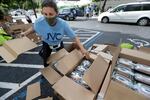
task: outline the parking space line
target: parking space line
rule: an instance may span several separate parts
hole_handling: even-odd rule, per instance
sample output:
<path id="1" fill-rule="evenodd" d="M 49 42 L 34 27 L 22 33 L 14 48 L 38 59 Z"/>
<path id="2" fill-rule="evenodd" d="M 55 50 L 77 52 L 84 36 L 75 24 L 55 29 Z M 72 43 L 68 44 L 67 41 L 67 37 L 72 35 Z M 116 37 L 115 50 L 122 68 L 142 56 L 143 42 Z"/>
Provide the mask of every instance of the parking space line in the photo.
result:
<path id="1" fill-rule="evenodd" d="M 0 66 L 9 67 L 14 67 L 27 68 L 37 68 L 41 69 L 45 67 L 42 65 L 37 65 L 33 64 L 35 65 L 31 64 L 21 64 L 7 63 L 0 63 Z"/>
<path id="2" fill-rule="evenodd" d="M 95 40 L 96 42 L 97 37 L 99 37 L 104 34 L 100 32 L 97 32 L 96 34 L 91 37 L 87 40 L 83 42 L 84 47 L 87 49 L 91 48 L 90 47 L 94 42 Z"/>
<path id="3" fill-rule="evenodd" d="M 39 54 L 39 52 L 31 52 L 27 51 L 29 52 L 25 52 L 22 54 Z"/>
<path id="4" fill-rule="evenodd" d="M 88 39 L 90 37 L 78 37 L 81 39 Z M 65 37 L 62 39 L 70 39 L 70 37 Z"/>
<path id="5" fill-rule="evenodd" d="M 6 60 L 3 59 L 1 61 L 0 59 L 0 63 Z"/>
<path id="6" fill-rule="evenodd" d="M 19 87 L 19 84 L 15 83 L 5 82 L 0 82 L 0 88 L 10 89 L 14 89 Z"/>
<path id="7" fill-rule="evenodd" d="M 20 84 L 20 86 L 16 88 L 11 90 L 2 96 L 1 95 L 0 100 L 5 100 L 13 94 L 28 84 L 33 80 L 40 76 L 41 74 L 41 72 L 39 72 L 35 74 Z"/>
<path id="8" fill-rule="evenodd" d="M 77 34 L 77 36 L 88 37 L 93 35 L 96 34 L 96 33 L 92 34 Z"/>

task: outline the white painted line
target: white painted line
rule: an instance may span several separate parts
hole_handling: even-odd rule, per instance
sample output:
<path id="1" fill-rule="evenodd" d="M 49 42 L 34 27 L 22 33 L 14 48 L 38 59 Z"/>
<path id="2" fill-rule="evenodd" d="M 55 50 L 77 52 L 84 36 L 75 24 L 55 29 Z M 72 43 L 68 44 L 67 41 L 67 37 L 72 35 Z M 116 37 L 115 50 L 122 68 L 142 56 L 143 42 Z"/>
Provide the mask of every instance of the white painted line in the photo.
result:
<path id="1" fill-rule="evenodd" d="M 78 29 L 74 31 L 75 33 L 81 30 L 79 29 Z"/>
<path id="2" fill-rule="evenodd" d="M 88 39 L 90 37 L 78 37 L 81 39 Z M 70 39 L 70 37 L 63 37 L 63 39 Z"/>
<path id="3" fill-rule="evenodd" d="M 97 32 L 97 33 L 82 43 L 83 45 L 88 42 L 94 38 L 98 35 L 100 34 L 101 35 L 104 33 Z"/>
<path id="4" fill-rule="evenodd" d="M 94 33 L 92 32 L 96 33 L 100 31 L 91 30 L 85 29 L 80 29 L 81 33 L 82 31 L 92 33 L 90 32 Z M 79 32 L 79 31 L 78 30 L 78 32 Z"/>
<path id="5" fill-rule="evenodd" d="M 25 52 L 22 54 L 39 54 L 39 52 L 31 52 L 27 51 L 29 52 Z"/>
<path id="6" fill-rule="evenodd" d="M 15 83 L 5 82 L 0 82 L 0 88 L 10 89 L 14 89 L 19 87 L 19 84 Z"/>
<path id="7" fill-rule="evenodd" d="M 3 59 L 1 61 L 0 59 L 0 63 L 6 60 Z"/>
<path id="8" fill-rule="evenodd" d="M 1 95 L 0 100 L 5 100 L 13 94 L 22 88 L 26 85 L 30 83 L 31 81 L 35 79 L 41 75 L 41 72 L 39 72 L 35 74 L 31 77 L 20 84 L 20 87 L 18 87 L 14 89 L 11 90 L 2 96 Z"/>
<path id="9" fill-rule="evenodd" d="M 75 33 L 78 34 L 96 34 L 97 32 L 84 31 L 82 32 Z"/>
<path id="10" fill-rule="evenodd" d="M 72 44 L 74 42 L 62 42 L 65 44 Z"/>
<path id="11" fill-rule="evenodd" d="M 77 34 L 78 38 L 79 36 L 82 37 L 87 37 L 95 35 L 93 34 Z M 95 32 L 95 34 L 96 34 L 96 33 Z"/>
<path id="12" fill-rule="evenodd" d="M 39 65 L 27 64 L 21 64 L 7 63 L 0 63 L 0 66 L 9 67 L 14 67 L 27 68 L 40 68 L 40 69 L 45 67 L 43 65 Z"/>

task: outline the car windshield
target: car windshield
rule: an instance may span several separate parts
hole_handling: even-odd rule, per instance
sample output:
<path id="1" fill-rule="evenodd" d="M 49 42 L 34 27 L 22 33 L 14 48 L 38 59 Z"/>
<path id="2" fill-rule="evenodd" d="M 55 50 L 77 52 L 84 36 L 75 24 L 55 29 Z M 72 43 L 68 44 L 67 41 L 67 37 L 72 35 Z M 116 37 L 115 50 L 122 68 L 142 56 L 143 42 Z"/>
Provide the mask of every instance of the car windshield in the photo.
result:
<path id="1" fill-rule="evenodd" d="M 68 9 L 63 9 L 59 12 L 64 13 L 69 13 L 71 11 Z"/>

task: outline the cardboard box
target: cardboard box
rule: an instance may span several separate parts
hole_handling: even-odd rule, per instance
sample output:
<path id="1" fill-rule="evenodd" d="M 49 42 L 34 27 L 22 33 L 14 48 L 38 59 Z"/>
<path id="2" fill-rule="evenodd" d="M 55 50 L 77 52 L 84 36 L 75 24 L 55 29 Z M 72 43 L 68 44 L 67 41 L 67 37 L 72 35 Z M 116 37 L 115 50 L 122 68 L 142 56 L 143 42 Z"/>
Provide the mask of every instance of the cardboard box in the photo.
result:
<path id="1" fill-rule="evenodd" d="M 93 44 L 92 48 L 90 49 L 92 49 L 91 52 L 94 53 L 98 53 L 104 51 L 108 48 L 108 45 L 100 44 Z"/>
<path id="2" fill-rule="evenodd" d="M 112 46 L 112 45 L 104 45 L 104 44 L 93 44 L 92 49 L 90 52 L 94 54 L 101 55 L 103 58 L 107 60 L 112 60 L 113 56 L 115 56 L 116 52 L 117 51 L 118 47 Z M 109 53 L 108 52 L 109 51 Z M 110 54 L 109 54 L 110 53 Z"/>
<path id="3" fill-rule="evenodd" d="M 123 100 L 130 100 L 132 97 L 132 100 L 149 100 L 148 98 L 143 95 L 138 93 L 139 92 L 134 91 L 131 89 L 120 83 L 116 81 L 111 80 L 111 77 L 110 79 L 110 83 L 106 93 L 105 92 L 104 100 L 120 100 L 121 97 L 122 99 Z M 116 66 L 116 62 L 119 57 L 128 59 L 135 62 L 140 63 L 146 64 L 146 65 L 150 64 L 147 62 L 150 62 L 150 54 L 147 54 L 147 53 L 136 50 L 127 49 L 123 49 L 119 51 L 119 48 L 118 51 L 117 51 L 115 56 L 114 57 L 112 63 L 111 72 L 112 74 L 112 72 Z M 107 79 L 107 78 L 108 77 L 104 78 Z M 105 81 L 104 82 L 105 84 Z"/>
<path id="4" fill-rule="evenodd" d="M 77 50 L 73 50 L 73 51 L 69 53 L 60 59 L 58 61 L 56 66 L 57 70 L 54 70 L 52 66 L 50 66 L 41 70 L 41 71 L 43 75 L 49 82 L 49 83 L 53 85 L 53 88 L 59 95 L 65 99 L 70 100 L 91 100 L 95 99 L 96 95 L 97 94 L 99 90 L 102 85 L 104 79 L 109 66 L 109 62 L 108 64 L 101 56 L 98 56 L 94 59 L 92 59 L 93 61 L 92 65 L 90 67 L 84 74 L 83 78 L 88 85 L 89 85 L 92 90 L 89 90 L 73 81 L 69 76 L 68 78 L 68 74 L 72 72 L 81 61 L 83 58 L 82 54 Z M 64 75 L 60 75 L 61 72 L 61 74 L 63 74 Z M 60 73 L 59 73 L 58 73 L 59 70 Z M 71 93 L 70 91 L 71 89 Z"/>
<path id="5" fill-rule="evenodd" d="M 0 46 L 0 54 L 3 59 L 8 63 L 9 63 L 16 59 L 18 55 L 19 55 L 24 52 L 34 48 L 38 46 L 37 45 L 29 39 L 26 37 L 22 37 L 24 38 L 20 38 L 11 40 L 5 42 L 1 48 Z"/>
<path id="6" fill-rule="evenodd" d="M 141 64 L 149 65 L 150 67 L 150 52 L 149 54 L 141 51 L 128 49 L 123 48 L 125 49 L 122 49 L 120 53 L 120 57 L 129 59 L 129 60 L 140 63 Z"/>
<path id="7" fill-rule="evenodd" d="M 78 84 L 71 79 L 67 76 L 79 63 L 83 58 L 81 54 L 76 50 L 73 50 L 69 56 L 69 54 L 64 57 L 60 60 L 59 61 L 58 60 L 59 64 L 57 64 L 62 66 L 57 67 L 58 70 L 65 75 L 58 81 L 54 84 L 52 88 L 61 96 L 65 99 L 68 100 L 93 100 L 97 94 L 102 84 L 109 66 L 109 64 L 100 56 L 99 56 L 94 60 L 92 64 L 89 68 L 84 74 L 83 79 L 88 85 L 91 89 L 92 90 L 89 90 L 82 86 Z M 66 63 L 63 61 L 67 61 Z M 70 66 L 72 67 L 69 67 Z"/>
<path id="8" fill-rule="evenodd" d="M 150 48 L 146 47 L 140 47 L 139 50 L 147 53 L 150 53 Z"/>
<path id="9" fill-rule="evenodd" d="M 30 85 L 27 87 L 27 91 L 26 100 L 32 100 L 40 96 L 41 96 L 41 89 L 40 84 L 41 83 L 38 82 L 34 83 Z M 53 98 L 52 97 L 48 97 L 46 98 L 41 98 L 37 100 L 53 100 Z"/>
<path id="10" fill-rule="evenodd" d="M 57 52 L 58 53 L 51 54 L 47 61 L 48 64 L 53 63 L 51 64 L 56 63 L 56 61 L 60 60 L 62 58 L 69 53 L 64 49 L 62 49 Z"/>
<path id="11" fill-rule="evenodd" d="M 33 84 L 32 84 L 27 87 L 27 93 L 26 100 L 33 100 L 35 98 L 40 96 L 41 94 L 40 83 L 38 82 Z"/>
<path id="12" fill-rule="evenodd" d="M 32 24 L 22 24 L 20 25 L 13 25 L 10 27 L 11 33 L 12 34 L 14 35 L 19 34 L 22 32 L 26 31 L 27 30 L 31 27 L 32 27 Z M 41 41 L 41 38 L 40 37 L 35 34 L 37 33 L 30 33 L 32 34 L 28 34 L 27 37 L 34 42 L 37 43 Z"/>
<path id="13" fill-rule="evenodd" d="M 105 78 L 101 88 L 97 96 L 97 100 L 103 100 L 105 96 L 110 82 L 111 78 L 111 66 L 110 66 Z"/>
<path id="14" fill-rule="evenodd" d="M 37 99 L 40 100 L 53 100 L 53 98 L 51 97 L 46 97 L 48 98 Z"/>
<path id="15" fill-rule="evenodd" d="M 104 100 L 132 100 L 130 99 L 135 100 L 148 100 L 150 99 L 146 97 L 128 88 L 123 85 L 120 84 L 112 80 L 111 81 L 106 94 Z"/>
<path id="16" fill-rule="evenodd" d="M 82 56 L 81 52 L 79 52 L 79 51 L 75 49 L 75 50 L 72 51 L 72 52 L 65 56 L 56 63 L 55 66 L 58 71 L 64 75 L 65 75 L 70 72 L 80 63 L 83 58 L 83 54 Z"/>

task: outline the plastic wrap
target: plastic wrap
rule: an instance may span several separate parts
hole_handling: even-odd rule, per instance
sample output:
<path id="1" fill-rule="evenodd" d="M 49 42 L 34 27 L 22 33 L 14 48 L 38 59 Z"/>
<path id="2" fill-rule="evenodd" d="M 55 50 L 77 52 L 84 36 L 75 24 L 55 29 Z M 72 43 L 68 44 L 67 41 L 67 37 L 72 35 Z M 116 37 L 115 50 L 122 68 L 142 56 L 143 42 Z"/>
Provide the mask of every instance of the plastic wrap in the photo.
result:
<path id="1" fill-rule="evenodd" d="M 119 58 L 117 62 L 117 64 L 123 64 L 127 66 L 129 66 L 133 69 L 134 69 L 134 65 L 132 61 L 127 59 L 121 58 Z"/>
<path id="2" fill-rule="evenodd" d="M 114 72 L 112 77 L 115 81 L 116 80 L 121 83 L 130 88 L 134 88 L 132 87 L 134 86 L 132 80 L 126 77 L 115 72 L 115 74 Z"/>
<path id="3" fill-rule="evenodd" d="M 142 94 L 147 97 L 150 98 L 150 86 L 139 83 L 137 83 L 134 88 L 135 88 L 135 90 L 141 94 Z"/>
<path id="4" fill-rule="evenodd" d="M 131 68 L 124 66 L 126 65 L 118 64 L 116 68 L 115 69 L 120 72 L 126 74 L 128 76 L 134 76 L 134 74 L 132 70 L 133 69 L 129 69 Z"/>
<path id="5" fill-rule="evenodd" d="M 150 75 L 150 66 L 145 65 L 141 64 L 134 64 L 135 68 L 135 70 L 136 70 L 143 73 Z"/>
<path id="6" fill-rule="evenodd" d="M 150 76 L 148 76 L 136 73 L 134 77 L 136 78 L 134 79 L 140 82 L 142 82 L 146 84 L 150 85 Z"/>

